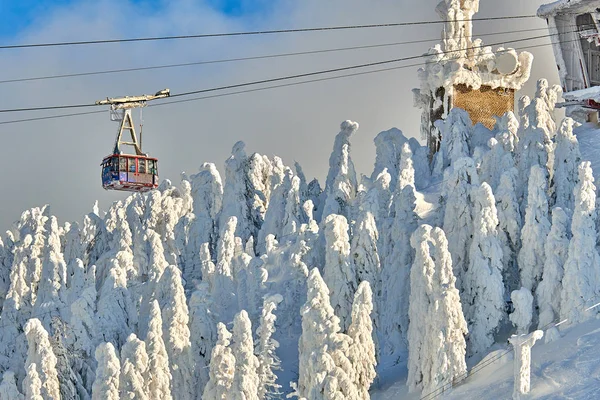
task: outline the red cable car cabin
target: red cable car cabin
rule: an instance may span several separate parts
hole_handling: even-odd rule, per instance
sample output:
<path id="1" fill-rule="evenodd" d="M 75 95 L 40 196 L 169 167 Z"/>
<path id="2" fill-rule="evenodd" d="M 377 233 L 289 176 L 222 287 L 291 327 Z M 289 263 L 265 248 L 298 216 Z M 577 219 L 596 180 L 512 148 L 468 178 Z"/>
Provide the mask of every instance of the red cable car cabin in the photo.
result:
<path id="1" fill-rule="evenodd" d="M 101 175 L 103 189 L 136 192 L 146 192 L 158 187 L 159 182 L 158 169 L 158 160 L 142 152 L 142 124 L 140 124 L 140 137 L 138 141 L 134 126 L 132 115 L 132 109 L 145 107 L 147 101 L 171 96 L 169 89 L 164 89 L 153 95 L 129 96 L 118 98 L 109 98 L 95 102 L 99 105 L 111 105 L 110 112 L 111 120 L 118 122 L 119 128 L 112 154 L 105 157 L 101 164 Z M 121 145 L 126 145 L 134 148 L 136 154 L 126 154 L 121 151 Z M 124 130 L 130 133 L 130 141 L 121 140 Z"/>
<path id="2" fill-rule="evenodd" d="M 104 158 L 102 162 L 102 184 L 104 189 L 111 190 L 129 191 L 146 192 L 158 187 L 159 182 L 158 169 L 158 160 L 155 158 L 125 154 L 112 154 Z"/>

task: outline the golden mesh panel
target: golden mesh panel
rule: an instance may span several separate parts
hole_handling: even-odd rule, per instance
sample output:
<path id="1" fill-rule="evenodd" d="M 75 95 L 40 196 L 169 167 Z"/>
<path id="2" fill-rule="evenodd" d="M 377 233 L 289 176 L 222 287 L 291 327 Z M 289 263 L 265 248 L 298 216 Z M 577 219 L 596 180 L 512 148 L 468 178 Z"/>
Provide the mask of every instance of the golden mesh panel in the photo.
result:
<path id="1" fill-rule="evenodd" d="M 483 86 L 478 90 L 473 90 L 464 84 L 454 85 L 454 93 L 452 99 L 452 106 L 464 109 L 469 113 L 473 124 L 480 122 L 489 129 L 493 129 L 495 122 L 494 116 L 501 116 L 508 111 L 514 111 L 515 99 L 515 93 L 514 89 L 507 89 L 501 88 L 493 89 L 488 86 Z"/>

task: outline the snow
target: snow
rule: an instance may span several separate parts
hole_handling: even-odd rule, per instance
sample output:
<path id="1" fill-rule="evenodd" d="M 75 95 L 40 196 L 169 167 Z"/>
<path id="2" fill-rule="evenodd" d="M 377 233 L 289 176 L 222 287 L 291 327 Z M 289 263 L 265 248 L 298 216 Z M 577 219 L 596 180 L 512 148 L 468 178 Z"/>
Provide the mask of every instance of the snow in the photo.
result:
<path id="1" fill-rule="evenodd" d="M 583 89 L 569 92 L 563 94 L 563 99 L 567 101 L 579 101 L 592 100 L 600 103 L 600 87 L 596 86 Z"/>
<path id="2" fill-rule="evenodd" d="M 540 6 L 537 12 L 537 16 L 544 17 L 554 16 L 563 12 L 568 11 L 568 9 L 572 9 L 583 12 L 588 11 L 594 11 L 597 7 L 593 1 L 585 0 L 557 0 L 557 1 L 547 4 Z"/>
<path id="3" fill-rule="evenodd" d="M 472 125 L 469 114 L 458 109 L 442 113 L 446 121 L 423 120 L 441 134 L 441 150 L 429 161 L 429 150 L 394 127 L 375 136 L 376 159 L 372 170 L 362 174 L 353 167 L 351 143 L 359 124 L 348 120 L 318 147 L 333 142 L 326 182 L 308 181 L 299 164 L 290 169 L 280 157 L 246 153 L 245 143 L 236 142 L 220 176 L 217 164 L 203 162 L 197 174 L 185 175 L 177 186 L 166 179 L 156 191 L 124 197 L 102 213 L 97 206 L 78 223 L 59 222 L 47 206 L 29 209 L 0 242 L 0 297 L 2 328 L 0 339 L 0 400 L 30 398 L 119 398 L 200 400 L 281 398 L 288 395 L 309 399 L 411 399 L 443 393 L 444 398 L 506 398 L 514 385 L 512 351 L 506 341 L 513 334 L 527 334 L 535 326 L 544 331 L 545 341 L 532 348 L 531 398 L 598 398 L 600 324 L 597 320 L 600 288 L 597 194 L 592 173 L 600 171 L 599 127 L 590 123 L 578 127 L 572 120 L 554 121 L 554 109 L 560 90 L 540 79 L 534 96 L 519 99 L 519 118 L 512 112 L 498 118 L 494 130 Z M 529 75 L 530 55 L 507 50 L 493 51 L 472 38 L 470 18 L 480 6 L 477 0 L 444 0 L 438 8 L 446 22 L 442 45 L 431 50 L 416 97 L 418 105 L 444 107 L 452 93 L 437 94 L 437 89 L 458 83 L 520 88 Z M 507 52 L 519 59 L 517 73 L 502 76 L 495 71 L 497 56 Z M 517 351 L 519 395 L 527 390 L 527 346 Z"/>

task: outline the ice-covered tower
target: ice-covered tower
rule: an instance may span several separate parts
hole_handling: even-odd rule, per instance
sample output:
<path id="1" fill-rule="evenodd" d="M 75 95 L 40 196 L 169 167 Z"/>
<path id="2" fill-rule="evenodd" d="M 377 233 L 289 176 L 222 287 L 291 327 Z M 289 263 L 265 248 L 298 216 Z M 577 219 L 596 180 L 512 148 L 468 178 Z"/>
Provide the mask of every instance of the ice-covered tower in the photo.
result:
<path id="1" fill-rule="evenodd" d="M 533 57 L 529 52 L 518 53 L 513 49 L 484 47 L 480 39 L 472 39 L 472 17 L 479 9 L 479 0 L 442 0 L 435 9 L 445 22 L 441 43 L 430 49 L 423 68 L 419 69 L 420 89 L 413 89 L 415 106 L 422 109 L 421 132 L 429 147 L 431 157 L 438 150 L 441 137 L 434 123 L 440 119 L 445 119 L 451 109 L 457 107 L 464 109 L 468 112 L 474 124 L 479 122 L 491 129 L 495 123 L 494 116 L 501 116 L 508 111 L 514 111 L 515 94 L 529 79 Z"/>
<path id="2" fill-rule="evenodd" d="M 600 0 L 560 0 L 549 4 L 543 5 L 538 9 L 538 16 L 546 19 L 552 39 L 553 48 L 563 92 L 567 114 L 579 120 L 597 120 L 600 107 Z"/>

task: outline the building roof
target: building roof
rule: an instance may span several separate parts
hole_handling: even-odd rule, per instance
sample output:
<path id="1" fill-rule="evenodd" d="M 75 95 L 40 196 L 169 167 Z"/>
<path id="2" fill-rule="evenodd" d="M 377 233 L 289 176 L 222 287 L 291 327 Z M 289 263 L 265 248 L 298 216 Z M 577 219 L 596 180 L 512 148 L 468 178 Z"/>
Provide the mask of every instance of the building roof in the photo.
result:
<path id="1" fill-rule="evenodd" d="M 537 16 L 544 18 L 558 14 L 575 13 L 581 13 L 593 11 L 600 8 L 600 0 L 559 0 L 554 2 L 540 6 L 537 12 Z"/>

